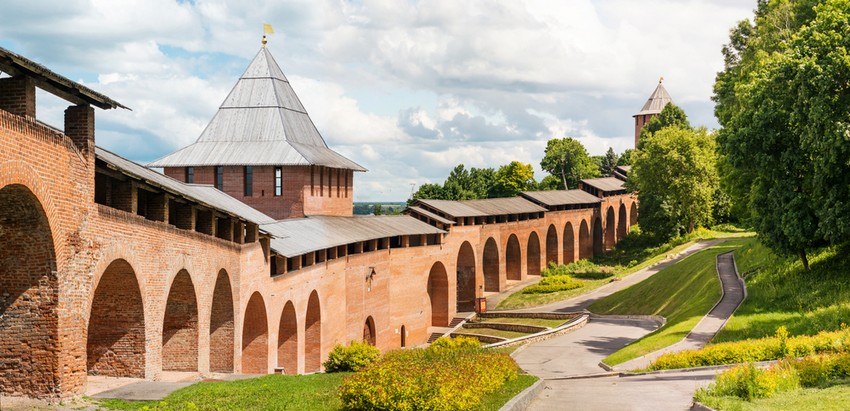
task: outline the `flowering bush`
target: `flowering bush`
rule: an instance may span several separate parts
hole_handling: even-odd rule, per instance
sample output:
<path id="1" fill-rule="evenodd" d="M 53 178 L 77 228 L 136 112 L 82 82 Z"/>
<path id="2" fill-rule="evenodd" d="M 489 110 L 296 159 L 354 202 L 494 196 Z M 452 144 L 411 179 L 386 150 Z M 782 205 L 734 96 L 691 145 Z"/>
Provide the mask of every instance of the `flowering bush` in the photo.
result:
<path id="1" fill-rule="evenodd" d="M 336 344 L 328 356 L 327 361 L 323 363 L 324 367 L 327 372 L 343 372 L 356 371 L 380 359 L 381 354 L 379 349 L 363 341 L 351 341 L 348 347 L 338 344 Z"/>
<path id="2" fill-rule="evenodd" d="M 475 407 L 483 396 L 496 390 L 507 381 L 515 379 L 518 374 L 518 366 L 508 355 L 481 349 L 475 339 L 473 344 L 460 338 L 456 341 L 446 341 L 442 338 L 426 349 L 403 350 L 387 353 L 382 360 L 363 369 L 345 380 L 340 389 L 340 397 L 346 409 L 355 410 L 465 410 Z"/>
<path id="3" fill-rule="evenodd" d="M 824 353 L 839 353 L 850 352 L 850 329 L 830 332 L 822 332 L 813 336 L 804 336 L 788 337 L 783 327 L 777 330 L 777 336 L 758 339 L 716 344 L 708 346 L 699 350 L 691 350 L 663 355 L 650 365 L 651 370 L 683 368 L 763 361 L 781 359 L 787 357 L 797 358 Z"/>
<path id="4" fill-rule="evenodd" d="M 550 293 L 560 291 L 564 291 L 582 287 L 584 284 L 569 277 L 571 276 L 561 275 L 557 276 L 543 277 L 538 284 L 532 285 L 527 287 L 522 290 L 522 294 L 535 294 Z"/>
<path id="5" fill-rule="evenodd" d="M 705 389 L 699 390 L 696 395 L 697 399 L 708 396 L 735 396 L 750 401 L 754 399 L 770 397 L 777 392 L 792 390 L 800 387 L 800 379 L 793 365 L 787 361 L 782 361 L 766 369 L 762 369 L 752 364 L 739 365 L 720 374 L 714 383 Z"/>

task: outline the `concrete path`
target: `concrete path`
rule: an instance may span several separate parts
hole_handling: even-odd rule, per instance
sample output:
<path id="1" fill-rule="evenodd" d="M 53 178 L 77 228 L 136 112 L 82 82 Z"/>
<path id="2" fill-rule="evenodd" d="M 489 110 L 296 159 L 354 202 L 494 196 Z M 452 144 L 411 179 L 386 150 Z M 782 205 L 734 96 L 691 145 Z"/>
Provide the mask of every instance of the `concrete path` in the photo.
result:
<path id="1" fill-rule="evenodd" d="M 655 265 L 640 270 L 623 278 L 619 281 L 612 282 L 583 295 L 542 306 L 509 311 L 528 312 L 574 312 L 586 310 L 593 302 L 606 297 L 618 291 L 640 282 L 646 279 L 667 267 L 677 262 L 690 255 L 725 241 L 725 239 L 719 239 L 715 240 L 700 241 L 688 247 L 684 250 Z M 488 307 L 490 301 L 488 297 Z"/>
<path id="2" fill-rule="evenodd" d="M 594 319 L 585 326 L 573 332 L 521 348 L 513 356 L 519 365 L 527 372 L 542 378 L 551 378 L 592 374 L 605 372 L 598 365 L 601 360 L 631 342 L 657 329 L 657 323 L 647 320 L 622 320 Z"/>
<path id="3" fill-rule="evenodd" d="M 546 386 L 539 396 L 530 404 L 527 410 L 537 411 L 550 410 L 598 410 L 602 411 L 617 410 L 645 410 L 649 411 L 670 410 L 686 410 L 691 408 L 693 402 L 692 397 L 696 389 L 706 386 L 714 380 L 716 371 L 694 371 L 647 375 L 561 380 L 545 380 Z"/>
<path id="4" fill-rule="evenodd" d="M 721 283 L 723 294 L 720 300 L 708 314 L 702 318 L 686 337 L 680 342 L 648 354 L 644 356 L 616 366 L 615 370 L 629 370 L 645 368 L 653 361 L 663 354 L 704 347 L 721 329 L 743 301 L 745 294 L 743 283 L 735 267 L 732 252 L 717 255 L 716 267 Z"/>

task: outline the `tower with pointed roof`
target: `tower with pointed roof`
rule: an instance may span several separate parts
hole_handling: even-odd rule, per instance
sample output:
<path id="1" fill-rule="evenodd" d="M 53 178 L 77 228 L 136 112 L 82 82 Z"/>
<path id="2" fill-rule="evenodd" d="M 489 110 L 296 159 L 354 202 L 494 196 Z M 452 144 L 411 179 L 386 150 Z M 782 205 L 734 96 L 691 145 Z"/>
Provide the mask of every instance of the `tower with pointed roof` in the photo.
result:
<path id="1" fill-rule="evenodd" d="M 641 129 L 656 115 L 659 114 L 668 103 L 672 103 L 672 98 L 662 84 L 663 82 L 663 76 L 659 81 L 657 86 L 644 105 L 640 112 L 632 116 L 635 120 L 635 134 L 634 136 L 635 148 L 638 146 L 640 133 Z"/>
<path id="2" fill-rule="evenodd" d="M 353 202 L 353 172 L 367 170 L 329 148 L 317 129 L 282 71 L 265 45 L 254 58 L 202 133 L 194 143 L 151 163 L 149 167 L 162 167 L 166 175 L 188 183 L 211 184 L 230 195 L 276 219 L 295 218 L 307 215 L 351 215 Z"/>

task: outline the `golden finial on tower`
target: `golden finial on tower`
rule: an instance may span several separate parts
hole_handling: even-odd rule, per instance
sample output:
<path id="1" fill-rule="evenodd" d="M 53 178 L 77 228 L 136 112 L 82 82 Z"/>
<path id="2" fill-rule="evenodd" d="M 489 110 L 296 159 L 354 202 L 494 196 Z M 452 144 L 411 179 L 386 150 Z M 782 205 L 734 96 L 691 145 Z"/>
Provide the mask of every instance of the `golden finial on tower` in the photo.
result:
<path id="1" fill-rule="evenodd" d="M 274 31 L 271 25 L 266 23 L 264 26 L 263 31 L 264 29 L 264 34 L 262 37 L 262 47 L 265 48 L 268 41 L 267 42 L 266 34 L 274 34 Z"/>
<path id="2" fill-rule="evenodd" d="M 664 78 L 662 75 L 659 80 L 659 84 L 661 84 L 663 82 Z"/>

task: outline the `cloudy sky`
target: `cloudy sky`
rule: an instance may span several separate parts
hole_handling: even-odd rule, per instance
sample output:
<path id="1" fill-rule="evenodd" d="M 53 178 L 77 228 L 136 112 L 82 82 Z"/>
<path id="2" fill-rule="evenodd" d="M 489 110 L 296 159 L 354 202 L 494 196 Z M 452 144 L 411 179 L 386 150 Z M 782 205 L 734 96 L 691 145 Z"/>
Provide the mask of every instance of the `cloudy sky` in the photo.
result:
<path id="1" fill-rule="evenodd" d="M 263 2 L 227 0 L 0 0 L 0 44 L 117 100 L 133 109 L 97 112 L 97 144 L 143 164 L 194 141 L 259 48 L 263 22 L 272 24 L 276 33 L 269 38 L 270 49 L 330 147 L 371 170 L 356 176 L 355 201 L 405 201 L 414 185 L 441 181 L 456 164 L 478 167 L 495 167 L 516 160 L 534 164 L 538 181 L 543 177 L 539 164 L 547 140 L 567 136 L 580 138 L 591 154 L 600 155 L 611 146 L 619 153 L 633 145 L 633 119 L 662 75 L 674 101 L 685 109 L 694 124 L 716 127 L 710 95 L 715 73 L 722 68 L 721 46 L 728 41 L 728 31 L 737 21 L 751 17 L 756 0 L 548 0 L 544 1 L 370 0 L 280 0 Z M 60 126 L 65 103 L 42 93 L 38 94 L 39 119 Z"/>

